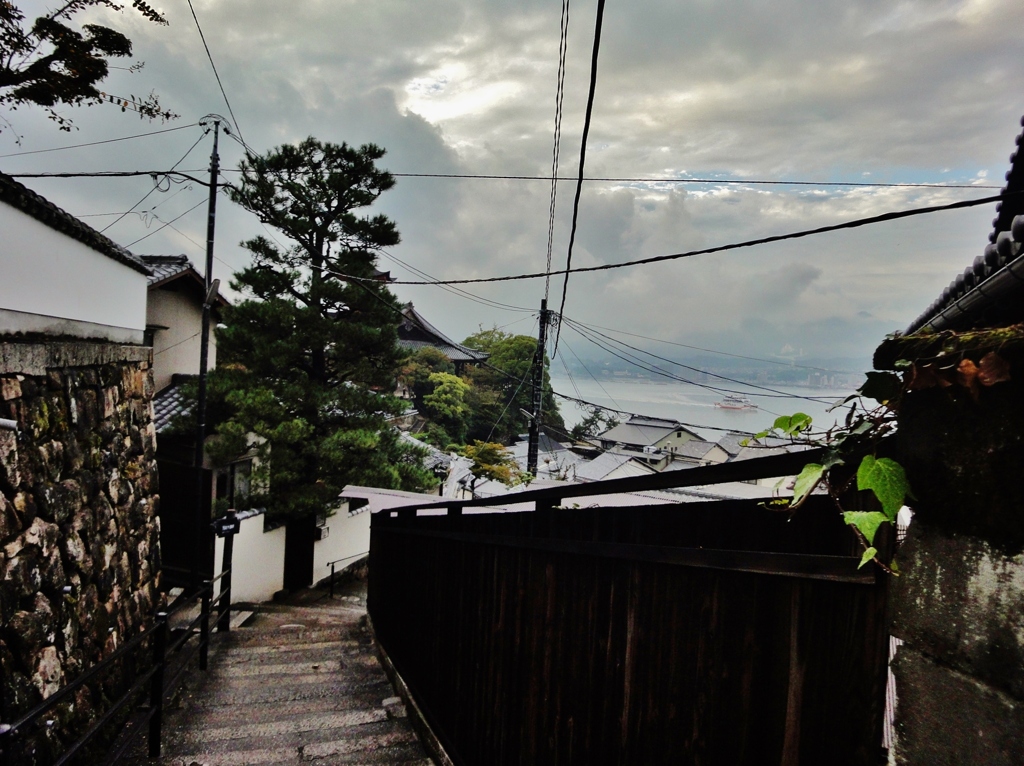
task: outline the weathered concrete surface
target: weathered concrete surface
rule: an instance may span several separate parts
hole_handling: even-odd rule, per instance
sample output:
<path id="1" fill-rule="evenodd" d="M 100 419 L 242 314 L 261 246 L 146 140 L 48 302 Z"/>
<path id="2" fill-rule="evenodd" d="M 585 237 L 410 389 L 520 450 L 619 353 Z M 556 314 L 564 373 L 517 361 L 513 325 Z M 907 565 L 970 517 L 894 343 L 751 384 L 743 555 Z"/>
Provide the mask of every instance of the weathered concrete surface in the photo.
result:
<path id="1" fill-rule="evenodd" d="M 891 583 L 892 633 L 942 664 L 968 674 L 1019 700 L 1024 700 L 1024 555 L 1007 556 L 986 541 L 966 535 L 951 535 L 924 523 L 914 522 L 899 555 L 903 575 Z"/>
<path id="2" fill-rule="evenodd" d="M 896 676 L 899 699 L 896 722 L 898 739 L 896 749 L 897 763 L 927 766 L 1018 766 L 1024 762 L 1024 706 L 1021 702 L 970 676 L 938 664 L 905 644 L 899 651 L 893 668 Z"/>
<path id="3" fill-rule="evenodd" d="M 305 591 L 295 604 L 262 604 L 253 623 L 223 636 L 215 635 L 208 673 L 192 672 L 177 705 L 165 717 L 163 755 L 156 763 L 138 755 L 137 766 L 147 764 L 225 766 L 256 764 L 401 764 L 405 766 L 432 766 L 375 656 L 372 637 L 366 625 L 365 583 L 355 583 L 331 601 L 324 591 Z"/>

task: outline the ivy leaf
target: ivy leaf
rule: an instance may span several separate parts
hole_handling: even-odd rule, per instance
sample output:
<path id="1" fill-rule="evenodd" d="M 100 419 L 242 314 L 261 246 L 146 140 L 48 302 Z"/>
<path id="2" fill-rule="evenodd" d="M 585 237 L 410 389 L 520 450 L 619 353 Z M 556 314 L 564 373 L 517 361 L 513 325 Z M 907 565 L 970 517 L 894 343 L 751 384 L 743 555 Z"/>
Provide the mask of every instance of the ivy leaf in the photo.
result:
<path id="1" fill-rule="evenodd" d="M 901 378 L 897 374 L 889 372 L 873 372 L 866 372 L 867 379 L 862 387 L 857 391 L 863 396 L 877 401 L 884 406 L 897 397 L 902 386 Z"/>
<path id="2" fill-rule="evenodd" d="M 911 496 L 910 487 L 903 468 L 899 463 L 888 458 L 877 459 L 867 454 L 862 460 L 857 473 L 857 485 L 860 490 L 872 490 L 883 506 L 883 511 L 889 520 L 894 520 L 906 497 Z"/>
<path id="3" fill-rule="evenodd" d="M 867 540 L 869 544 L 873 544 L 874 538 L 878 528 L 881 524 L 891 521 L 884 513 L 876 512 L 844 512 L 843 516 L 846 524 L 856 527 L 864 536 Z"/>
<path id="4" fill-rule="evenodd" d="M 874 559 L 877 554 L 877 550 L 873 547 L 869 547 L 869 548 L 865 550 L 863 554 L 860 562 L 858 566 L 858 570 L 866 564 Z"/>
<path id="5" fill-rule="evenodd" d="M 798 412 L 791 415 L 778 417 L 773 424 L 773 429 L 781 431 L 790 436 L 792 436 L 809 429 L 812 421 L 812 417 L 802 412 Z"/>
<path id="6" fill-rule="evenodd" d="M 978 380 L 982 385 L 987 387 L 1002 382 L 1010 380 L 1010 376 L 1009 365 L 1004 359 L 994 352 L 989 352 L 980 360 Z"/>
<path id="7" fill-rule="evenodd" d="M 805 466 L 795 480 L 793 502 L 794 505 L 802 501 L 813 489 L 820 481 L 823 475 L 825 469 L 822 465 L 810 463 Z"/>

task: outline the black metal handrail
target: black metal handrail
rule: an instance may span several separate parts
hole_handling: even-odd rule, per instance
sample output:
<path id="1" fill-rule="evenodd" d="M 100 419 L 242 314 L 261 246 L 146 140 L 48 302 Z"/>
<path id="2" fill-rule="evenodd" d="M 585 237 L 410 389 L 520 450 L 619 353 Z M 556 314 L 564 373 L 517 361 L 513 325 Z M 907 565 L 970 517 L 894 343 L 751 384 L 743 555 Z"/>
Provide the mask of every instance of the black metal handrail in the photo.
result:
<path id="1" fill-rule="evenodd" d="M 369 550 L 361 553 L 352 555 L 347 557 L 343 557 L 327 563 L 325 566 L 329 566 L 331 569 L 329 584 L 329 597 L 334 598 L 334 589 L 335 571 L 336 565 L 344 561 L 356 560 L 362 557 L 368 556 Z"/>
<path id="2" fill-rule="evenodd" d="M 217 612 L 211 612 L 211 603 L 220 599 L 229 591 L 227 587 L 215 596 L 213 590 L 215 583 L 231 572 L 226 568 L 219 576 L 204 582 L 196 592 L 175 600 L 170 610 L 157 612 L 153 624 L 120 646 L 107 657 L 49 696 L 10 724 L 0 724 L 0 766 L 14 766 L 19 736 L 58 705 L 87 684 L 107 674 L 115 664 L 133 653 L 141 652 L 148 643 L 152 652 L 152 660 L 122 695 L 72 743 L 59 756 L 53 763 L 58 766 L 68 763 L 125 709 L 138 702 L 145 689 L 149 685 L 148 709 L 140 710 L 136 725 L 127 729 L 107 759 L 107 763 L 115 763 L 130 747 L 144 725 L 148 724 L 150 757 L 159 757 L 164 699 L 175 690 L 195 654 L 199 652 L 199 670 L 206 670 L 208 663 L 209 627 L 211 617 L 219 621 L 230 605 Z M 169 641 L 169 617 L 200 602 L 200 612 L 173 641 Z M 164 677 L 172 655 L 179 653 L 190 640 L 198 635 L 199 642 L 176 663 L 178 667 L 169 682 Z"/>

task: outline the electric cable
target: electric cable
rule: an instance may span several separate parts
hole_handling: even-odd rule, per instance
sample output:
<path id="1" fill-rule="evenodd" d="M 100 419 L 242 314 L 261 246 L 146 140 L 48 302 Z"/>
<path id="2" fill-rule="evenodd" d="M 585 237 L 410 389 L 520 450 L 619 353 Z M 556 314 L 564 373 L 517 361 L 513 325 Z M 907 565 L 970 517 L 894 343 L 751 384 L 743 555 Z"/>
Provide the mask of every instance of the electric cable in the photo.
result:
<path id="1" fill-rule="evenodd" d="M 218 72 L 201 26 L 196 14 L 191 0 L 187 0 L 192 15 L 195 22 L 207 56 L 214 74 L 221 93 L 226 104 L 234 126 L 239 138 L 244 142 L 243 136 Z"/>
<path id="2" fill-rule="evenodd" d="M 163 230 L 202 205 L 208 200 L 202 199 L 200 202 L 169 221 L 164 223 L 158 228 L 140 238 L 125 246 L 127 250 L 136 244 Z"/>
<path id="3" fill-rule="evenodd" d="M 574 198 L 573 209 L 560 306 L 556 316 L 561 317 L 566 303 L 568 282 L 578 222 L 579 207 L 584 179 L 586 152 L 595 96 L 598 65 L 605 0 L 598 0 L 592 55 L 589 89 L 582 134 L 577 184 Z M 555 332 L 554 350 L 557 350 L 561 327 L 560 321 Z M 546 270 L 550 272 L 550 267 Z"/>
<path id="4" fill-rule="evenodd" d="M 644 265 L 751 247 L 812 236 L 836 231 L 887 222 L 931 213 L 968 208 L 1005 200 L 1021 195 L 1024 191 L 1014 191 L 982 198 L 941 205 L 897 211 L 816 228 L 690 251 L 594 266 L 493 277 L 423 281 L 412 281 L 396 280 L 392 284 L 411 285 L 446 285 L 491 283 L 543 278 L 558 274 L 574 274 L 613 270 L 633 266 Z M 337 276 L 349 279 L 365 279 L 337 273 Z"/>
<path id="5" fill-rule="evenodd" d="M 626 352 L 620 352 L 614 348 L 606 345 L 577 328 L 570 325 L 572 329 L 593 344 L 621 360 L 634 365 L 647 372 L 680 382 L 686 383 L 718 393 L 774 398 L 797 399 L 820 402 L 825 401 L 831 401 L 833 399 L 809 397 L 783 393 L 758 393 L 750 391 L 743 391 L 705 384 L 673 374 L 654 365 L 649 365 L 642 360 Z M 747 386 L 752 384 L 740 383 Z"/>
<path id="6" fill-rule="evenodd" d="M 618 345 L 664 362 L 695 372 L 733 383 L 769 392 L 775 394 L 786 394 L 777 389 L 741 380 L 705 370 L 664 357 L 615 339 L 592 328 L 567 320 L 568 324 L 579 333 L 585 330 Z M 807 400 L 819 401 L 819 398 L 799 397 Z"/>
<path id="7" fill-rule="evenodd" d="M 610 394 L 604 387 L 601 382 L 570 346 L 567 343 L 566 346 L 577 361 L 590 376 L 609 400 L 617 407 L 621 406 Z"/>
<path id="8" fill-rule="evenodd" d="M 585 177 L 584 182 L 692 184 L 746 185 L 795 186 L 856 188 L 904 188 L 959 189 L 1001 189 L 1000 185 L 984 184 L 960 184 L 896 182 L 892 183 L 874 182 L 784 180 L 728 178 L 701 178 L 603 177 Z M 552 181 L 549 176 L 540 176 L 488 174 L 413 173 L 391 172 L 392 176 L 407 178 L 493 180 Z M 578 180 L 574 177 L 560 176 L 554 180 L 563 181 Z"/>
<path id="9" fill-rule="evenodd" d="M 802 365 L 781 360 L 756 357 L 716 350 L 652 337 L 590 323 L 585 326 L 601 329 L 606 331 L 666 344 L 723 356 L 784 366 L 823 372 L 847 374 L 854 371 L 846 370 L 834 370 L 826 368 L 808 365 Z M 577 321 L 567 319 L 565 321 Z"/>
<path id="10" fill-rule="evenodd" d="M 21 156 L 40 154 L 101 145 L 147 137 L 178 131 L 194 127 L 199 123 L 191 123 L 191 124 L 134 135 L 67 146 L 17 152 L 0 155 L 0 159 Z"/>
<path id="11" fill-rule="evenodd" d="M 569 0 L 563 0 L 560 26 L 559 59 L 556 89 L 556 103 L 552 155 L 551 185 L 550 192 L 548 229 L 546 251 L 546 272 L 551 270 L 556 207 L 561 128 L 564 94 L 564 85 L 567 49 L 567 38 L 569 22 Z M 550 278 L 545 279 L 544 299 L 546 302 L 549 296 Z"/>
<path id="12" fill-rule="evenodd" d="M 132 212 L 159 188 L 159 184 L 155 183 L 153 188 L 149 190 L 146 194 L 127 211 L 102 229 L 100 233 L 104 233 L 115 225 Z M 172 167 L 171 171 L 175 170 L 179 164 L 185 160 L 198 145 L 207 134 L 208 130 L 204 129 L 203 133 L 196 141 Z"/>

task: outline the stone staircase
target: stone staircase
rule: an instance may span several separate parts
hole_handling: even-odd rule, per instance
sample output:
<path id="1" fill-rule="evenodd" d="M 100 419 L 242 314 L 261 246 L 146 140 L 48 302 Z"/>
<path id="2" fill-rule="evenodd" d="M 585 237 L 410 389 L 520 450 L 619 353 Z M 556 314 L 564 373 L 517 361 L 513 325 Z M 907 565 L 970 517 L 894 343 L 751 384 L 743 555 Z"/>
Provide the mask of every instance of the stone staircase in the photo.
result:
<path id="1" fill-rule="evenodd" d="M 177 697 L 165 710 L 162 758 L 152 762 L 139 751 L 131 761 L 138 766 L 157 763 L 168 766 L 237 766 L 283 764 L 401 764 L 405 766 L 432 766 L 377 659 L 365 618 L 365 583 L 356 583 L 331 600 L 324 591 L 304 591 L 290 603 L 261 604 L 247 624 L 226 634 L 214 634 L 208 673 L 191 672 Z"/>

